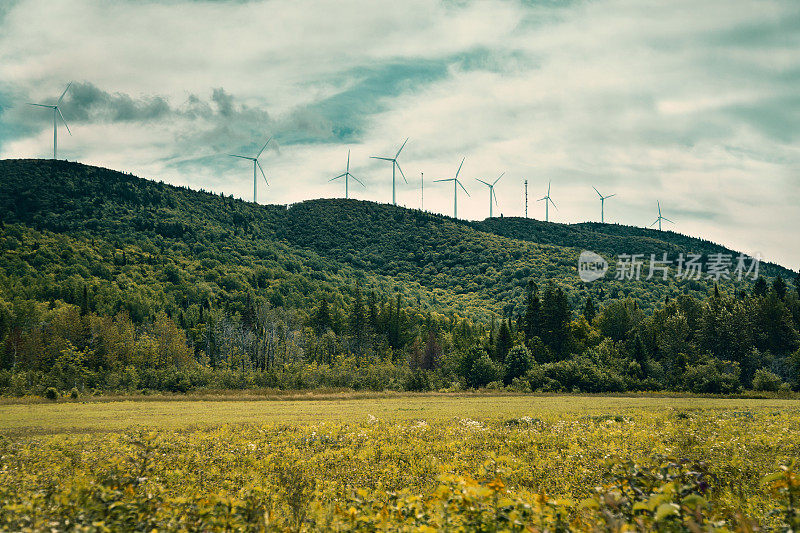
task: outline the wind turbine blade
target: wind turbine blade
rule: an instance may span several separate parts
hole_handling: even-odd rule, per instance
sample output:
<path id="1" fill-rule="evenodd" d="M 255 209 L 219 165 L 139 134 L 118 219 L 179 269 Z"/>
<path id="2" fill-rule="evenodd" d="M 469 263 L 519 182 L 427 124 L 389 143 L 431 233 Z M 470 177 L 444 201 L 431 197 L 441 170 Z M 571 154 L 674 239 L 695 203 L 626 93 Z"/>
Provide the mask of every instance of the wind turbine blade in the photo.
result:
<path id="1" fill-rule="evenodd" d="M 600 192 L 596 189 L 597 188 L 593 186 L 593 188 L 597 193 L 600 197 L 602 199 L 604 198 Z"/>
<path id="2" fill-rule="evenodd" d="M 265 144 L 255 157 L 255 159 L 258 159 L 265 149 L 271 140 L 271 136 L 266 142 Z"/>
<path id="3" fill-rule="evenodd" d="M 56 105 L 59 105 L 70 87 L 72 83 L 73 82 L 70 82 L 62 94 L 59 98 Z"/>
<path id="4" fill-rule="evenodd" d="M 460 181 L 456 179 L 456 182 L 468 196 L 472 196 L 469 193 Z"/>
<path id="5" fill-rule="evenodd" d="M 547 198 L 552 205 L 558 210 L 558 209 L 554 201 L 548 196 Z"/>
<path id="6" fill-rule="evenodd" d="M 56 107 L 56 109 L 69 134 L 71 135 L 71 132 L 61 112 L 60 108 Z"/>
<path id="7" fill-rule="evenodd" d="M 394 159 L 398 159 L 397 158 L 409 139 L 410 138 L 407 138 L 402 145 L 398 151 Z"/>
<path id="8" fill-rule="evenodd" d="M 616 193 L 605 197 L 604 199 L 606 199 L 616 196 Z"/>
<path id="9" fill-rule="evenodd" d="M 406 183 L 408 183 L 408 182 L 399 164 L 395 158 L 394 163 L 397 167 L 398 170 L 400 171 L 401 175 Z"/>
<path id="10" fill-rule="evenodd" d="M 346 174 L 342 174 L 330 179 L 329 181 L 333 181 L 335 180 L 346 176 Z"/>
<path id="11" fill-rule="evenodd" d="M 452 178 L 447 178 L 449 179 L 444 179 L 432 180 L 435 182 L 444 182 L 451 181 L 454 179 Z"/>
<path id="12" fill-rule="evenodd" d="M 458 176 L 463 165 L 465 158 L 466 157 L 462 158 L 462 161 L 458 168 L 457 172 L 456 172 L 455 176 L 456 180 Z"/>
<path id="13" fill-rule="evenodd" d="M 394 161 L 394 159 L 390 158 L 374 156 L 370 156 L 370 158 L 371 158 L 388 161 Z"/>
<path id="14" fill-rule="evenodd" d="M 492 190 L 491 188 L 491 193 L 494 199 L 495 205 L 498 206 L 499 206 L 496 195 L 496 193 L 493 188 Z"/>
<path id="15" fill-rule="evenodd" d="M 549 181 L 548 184 L 548 189 L 547 196 L 549 197 L 551 186 L 551 181 Z"/>
<path id="16" fill-rule="evenodd" d="M 659 219 L 657 219 L 648 227 L 651 227 L 658 223 L 659 221 Z"/>
<path id="17" fill-rule="evenodd" d="M 671 220 L 665 217 L 662 217 L 662 219 L 674 224 L 674 221 Z"/>
<path id="18" fill-rule="evenodd" d="M 349 172 L 349 167 L 350 153 L 350 149 L 348 149 L 347 164 L 346 168 L 346 172 Z"/>
<path id="19" fill-rule="evenodd" d="M 493 186 L 504 176 L 505 172 L 504 172 L 492 183 L 492 187 Z"/>
<path id="20" fill-rule="evenodd" d="M 250 160 L 254 160 L 254 158 L 238 155 L 229 154 L 230 157 L 234 157 L 239 158 Z"/>
<path id="21" fill-rule="evenodd" d="M 55 106 L 50 105 L 38 104 L 32 103 L 28 103 L 28 105 L 41 107 L 53 109 Z"/>
<path id="22" fill-rule="evenodd" d="M 660 219 L 661 217 L 661 212 L 660 205 L 660 201 L 657 201 L 659 216 Z"/>
<path id="23" fill-rule="evenodd" d="M 476 178 L 476 180 L 490 187 L 492 187 L 493 186 L 488 183 L 480 179 Z"/>
<path id="24" fill-rule="evenodd" d="M 262 168 L 260 164 L 256 158 L 255 162 L 261 173 L 267 185 L 269 186 L 269 183 Z"/>
<path id="25" fill-rule="evenodd" d="M 359 179 L 351 174 L 350 175 L 351 179 L 352 178 L 359 183 L 365 188 L 366 188 L 365 184 Z"/>
<path id="26" fill-rule="evenodd" d="M 544 197 L 542 198 L 541 198 L 538 200 L 536 201 L 544 201 L 548 199 L 548 197 Z"/>

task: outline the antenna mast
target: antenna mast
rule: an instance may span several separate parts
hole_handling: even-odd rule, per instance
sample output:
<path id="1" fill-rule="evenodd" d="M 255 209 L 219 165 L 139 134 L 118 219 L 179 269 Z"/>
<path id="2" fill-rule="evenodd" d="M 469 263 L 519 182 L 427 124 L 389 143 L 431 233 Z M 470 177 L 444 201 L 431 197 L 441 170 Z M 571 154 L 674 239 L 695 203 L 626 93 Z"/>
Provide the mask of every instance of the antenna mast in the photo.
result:
<path id="1" fill-rule="evenodd" d="M 425 173 L 421 172 L 421 211 L 424 211 L 424 174 Z"/>
<path id="2" fill-rule="evenodd" d="M 527 220 L 528 216 L 528 179 L 524 180 L 525 201 L 525 217 Z"/>

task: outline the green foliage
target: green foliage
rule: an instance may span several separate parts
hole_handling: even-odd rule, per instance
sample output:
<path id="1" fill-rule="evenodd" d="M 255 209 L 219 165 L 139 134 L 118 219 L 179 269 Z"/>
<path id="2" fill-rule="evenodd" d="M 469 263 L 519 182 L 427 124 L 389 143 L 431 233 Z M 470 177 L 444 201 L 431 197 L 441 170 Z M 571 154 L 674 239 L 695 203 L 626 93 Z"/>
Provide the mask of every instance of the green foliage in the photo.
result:
<path id="1" fill-rule="evenodd" d="M 55 401 L 59 399 L 59 394 L 57 390 L 53 387 L 48 387 L 45 391 L 44 393 L 44 397 L 49 400 Z"/>

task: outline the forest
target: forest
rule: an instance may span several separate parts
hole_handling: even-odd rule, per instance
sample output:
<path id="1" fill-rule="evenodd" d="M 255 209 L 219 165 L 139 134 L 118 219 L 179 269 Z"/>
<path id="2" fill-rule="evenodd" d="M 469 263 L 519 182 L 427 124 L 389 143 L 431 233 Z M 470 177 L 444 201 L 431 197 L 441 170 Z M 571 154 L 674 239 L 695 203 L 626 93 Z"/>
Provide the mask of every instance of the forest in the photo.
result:
<path id="1" fill-rule="evenodd" d="M 577 256 L 584 247 L 609 257 L 622 253 L 735 253 L 716 244 L 677 234 L 605 224 L 551 224 L 533 220 L 498 218 L 469 223 L 430 213 L 352 200 L 316 200 L 290 206 L 256 205 L 225 196 L 177 187 L 66 161 L 0 161 L 0 391 L 4 394 L 73 395 L 119 392 L 250 389 L 459 390 L 474 388 L 553 392 L 688 391 L 698 393 L 736 393 L 744 390 L 787 391 L 800 388 L 800 277 L 778 265 L 762 264 L 757 279 L 606 279 L 587 285 L 577 277 Z"/>

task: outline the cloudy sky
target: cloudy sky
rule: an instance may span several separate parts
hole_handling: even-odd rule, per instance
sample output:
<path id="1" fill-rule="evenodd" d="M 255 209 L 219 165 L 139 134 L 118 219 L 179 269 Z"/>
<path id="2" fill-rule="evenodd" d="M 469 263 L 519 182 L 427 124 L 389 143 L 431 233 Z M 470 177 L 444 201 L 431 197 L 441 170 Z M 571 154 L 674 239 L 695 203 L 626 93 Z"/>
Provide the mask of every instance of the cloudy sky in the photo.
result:
<path id="1" fill-rule="evenodd" d="M 420 207 L 420 172 L 425 172 L 425 209 L 452 214 L 452 185 L 432 183 L 432 179 L 452 177 L 463 157 L 467 157 L 460 176 L 471 195 L 459 197 L 459 216 L 478 220 L 488 215 L 488 190 L 475 179 L 491 180 L 506 172 L 497 186 L 498 213 L 517 217 L 524 213 L 523 179 L 530 181 L 530 217 L 544 218 L 543 194 L 552 179 L 553 222 L 599 220 L 600 202 L 592 187 L 616 196 L 606 202 L 606 220 L 645 227 L 655 220 L 657 199 L 676 231 L 713 240 L 798 270 L 800 261 L 800 3 L 796 0 L 678 0 L 385 1 L 213 1 L 3 0 L 0 4 L 0 159 L 52 156 L 52 114 L 24 103 L 51 103 L 73 81 L 61 107 L 73 134 L 59 130 L 59 156 L 152 178 L 252 199 L 252 166 L 225 154 L 254 155 L 270 134 L 275 140 L 261 158 L 271 186 L 259 183 L 260 203 L 285 203 L 344 194 L 344 183 L 326 181 L 344 170 L 348 149 L 352 150 L 351 171 L 367 185 L 350 184 L 353 197 L 384 202 L 391 201 L 391 166 L 368 156 L 391 156 L 407 136 L 411 138 L 399 159 L 409 184 L 398 177 L 398 204 Z"/>

